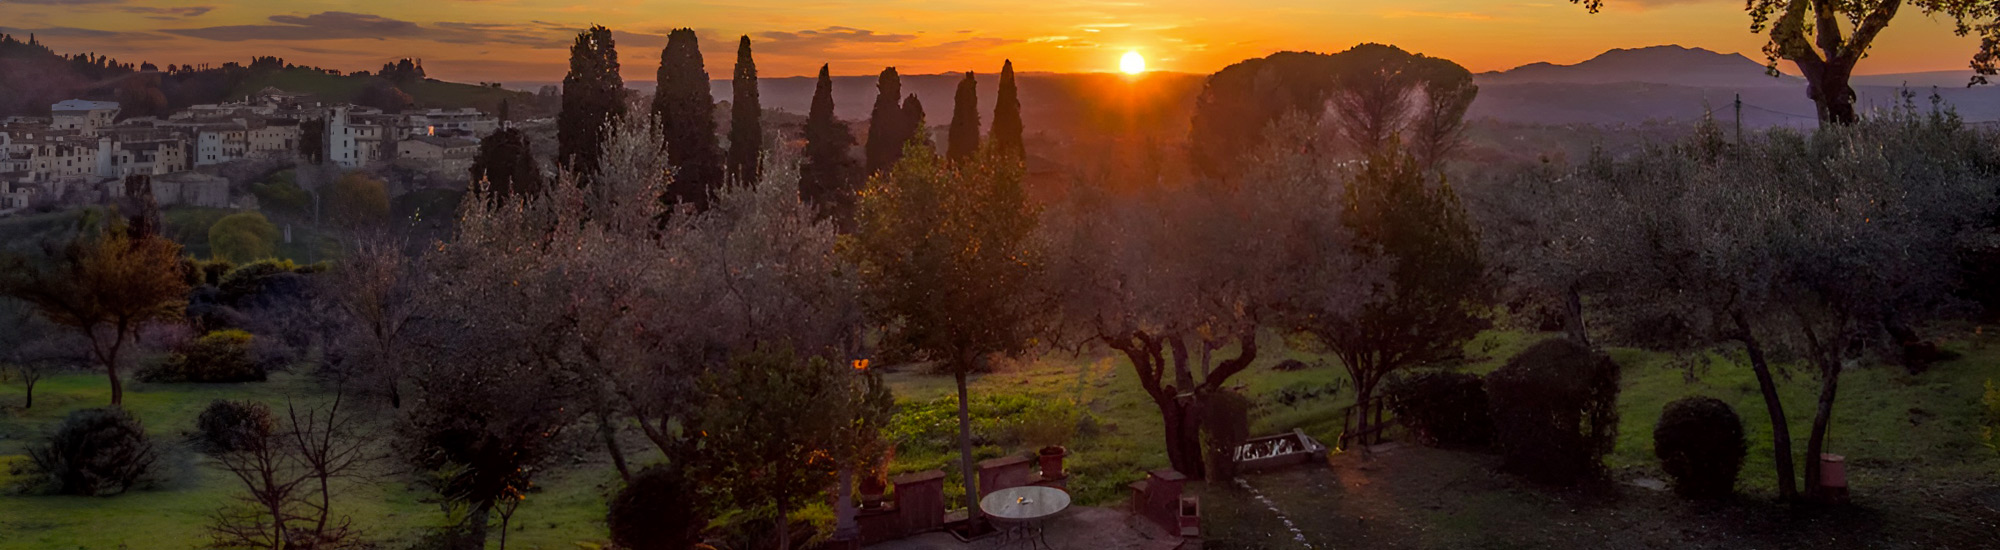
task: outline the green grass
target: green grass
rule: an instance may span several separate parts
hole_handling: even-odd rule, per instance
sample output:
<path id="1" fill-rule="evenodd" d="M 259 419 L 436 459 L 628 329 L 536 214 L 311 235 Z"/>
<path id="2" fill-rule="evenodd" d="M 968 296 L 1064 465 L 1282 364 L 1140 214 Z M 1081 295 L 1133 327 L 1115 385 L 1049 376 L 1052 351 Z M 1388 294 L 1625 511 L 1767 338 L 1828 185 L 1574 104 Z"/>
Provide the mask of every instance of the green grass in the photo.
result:
<path id="1" fill-rule="evenodd" d="M 46 496 L 20 493 L 21 480 L 0 468 L 0 481 L 10 481 L 0 496 L 0 550 L 62 548 L 198 548 L 210 513 L 227 504 L 242 489 L 209 458 L 189 450 L 182 444 L 200 411 L 215 399 L 257 400 L 280 407 L 288 397 L 311 401 L 324 395 L 311 378 L 279 372 L 269 382 L 250 384 L 130 384 L 124 405 L 142 420 L 155 442 L 166 448 L 163 479 L 156 486 L 109 497 Z M 558 470 L 543 478 L 541 488 L 531 493 L 514 518 L 510 548 L 574 548 L 579 541 L 600 541 L 606 536 L 602 521 L 606 496 L 616 489 L 616 473 L 595 462 Z M 336 505 L 373 539 L 408 542 L 445 521 L 439 506 L 423 501 L 428 493 L 411 485 L 399 462 L 380 462 L 373 478 L 338 488 Z M 54 376 L 37 384 L 35 408 L 19 410 L 19 383 L 0 385 L 0 465 L 25 464 L 27 448 L 73 410 L 108 404 L 107 382 L 101 374 L 78 374 Z"/>
<path id="2" fill-rule="evenodd" d="M 1849 477 L 1859 499 L 1891 500 L 1953 482 L 1990 491 L 2000 470 L 2000 455 L 1980 443 L 1983 382 L 2000 378 L 2000 348 L 1969 338 L 1951 346 L 1966 355 L 1915 377 L 1885 366 L 1851 368 L 1843 379 L 1829 450 L 1849 457 Z M 1125 498 L 1125 484 L 1166 463 L 1159 414 L 1121 355 L 1052 355 L 969 378 L 974 403 L 1017 408 L 1022 402 L 1077 402 L 1089 415 L 1070 447 L 1071 490 L 1082 505 L 1112 505 Z M 170 455 L 167 479 L 158 487 L 113 497 L 0 495 L 0 549 L 157 547 L 160 540 L 198 544 L 207 516 L 238 490 L 205 456 L 179 449 Z M 1335 489 L 1301 481 L 1297 490 L 1272 496 L 1287 508 L 1337 510 L 1326 503 L 1342 490 L 1408 508 L 1397 521 L 1417 526 L 1406 532 L 1369 519 L 1355 525 L 1370 526 L 1341 536 L 1384 541 L 1427 541 L 1447 546 L 1478 538 L 1482 530 L 1520 511 L 1574 508 L 1571 496 L 1508 482 L 1469 481 L 1499 478 L 1481 454 L 1450 452 L 1442 490 L 1397 479 Z M 1689 395 L 1710 395 L 1731 403 L 1743 418 L 1751 447 L 1739 489 L 1759 503 L 1773 495 L 1768 422 L 1749 371 L 1723 355 L 1694 371 L 1672 356 L 1618 348 L 1611 353 L 1624 369 L 1619 440 L 1607 461 L 1617 479 L 1660 476 L 1651 456 L 1651 427 L 1665 403 Z M 604 501 L 618 487 L 617 476 L 592 447 L 581 458 L 546 473 L 515 519 L 511 548 L 572 548 L 577 542 L 602 541 Z M 1269 368 L 1289 357 L 1314 362 L 1322 358 L 1287 350 L 1276 337 L 1265 336 L 1263 357 L 1232 381 L 1261 405 L 1253 414 L 1253 434 L 1302 429 L 1326 442 L 1338 436 L 1341 408 L 1352 402 L 1351 390 L 1285 407 L 1274 402 L 1284 390 L 1339 384 L 1346 374 L 1334 363 L 1289 373 Z M 236 385 L 133 384 L 126 404 L 161 442 L 178 444 L 200 410 L 212 399 L 254 399 L 279 404 L 288 396 L 315 398 L 320 390 L 306 377 L 281 372 L 268 383 Z M 103 376 L 70 373 L 40 383 L 35 410 L 18 410 L 19 383 L 0 384 L 0 465 L 22 462 L 28 445 L 71 411 L 108 402 Z M 377 539 L 406 543 L 445 518 L 392 462 L 377 479 L 350 487 L 338 503 Z M 1217 533 L 1239 537 L 1221 547 L 1285 548 L 1286 535 L 1258 543 L 1273 520 L 1246 502 L 1240 509 L 1209 508 Z M 885 375 L 905 411 L 955 395 L 951 378 L 906 365 Z M 1466 345 L 1465 371 L 1488 373 L 1525 346 L 1548 335 L 1490 331 Z M 1818 383 L 1809 372 L 1793 369 L 1781 388 L 1801 454 Z M 900 449 L 893 470 L 956 469 L 955 447 L 931 445 L 922 449 Z M 1032 451 L 1027 444 L 1006 435 L 1009 418 L 987 418 L 980 424 L 997 435 L 977 452 L 980 458 Z M 1374 511 L 1322 512 L 1315 521 L 1345 525 Z M 1615 502 L 1603 513 L 1619 521 L 1649 512 L 1635 509 L 1621 515 Z M 636 465 L 651 461 L 641 444 L 626 447 Z M 955 435 L 955 414 L 934 421 Z M 1770 514 L 1750 505 L 1742 513 L 1753 520 Z M 1450 489 L 1450 503 L 1423 493 Z M 1500 533 L 1536 541 L 1534 531 Z M 1890 516 L 1884 525 L 1902 525 L 1902 516 Z M 0 468 L 0 483 L 15 477 Z"/>

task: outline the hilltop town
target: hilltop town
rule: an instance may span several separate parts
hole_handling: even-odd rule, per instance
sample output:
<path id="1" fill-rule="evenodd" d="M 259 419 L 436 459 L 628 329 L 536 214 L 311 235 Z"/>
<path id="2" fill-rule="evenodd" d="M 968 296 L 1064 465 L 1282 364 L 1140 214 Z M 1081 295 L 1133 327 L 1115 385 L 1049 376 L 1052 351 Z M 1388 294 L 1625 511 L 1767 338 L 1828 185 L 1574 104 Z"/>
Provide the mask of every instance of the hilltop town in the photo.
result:
<path id="1" fill-rule="evenodd" d="M 122 118 L 120 103 L 71 99 L 52 104 L 49 118 L 21 116 L 0 119 L 0 217 L 30 210 L 50 210 L 112 201 L 123 193 L 122 181 L 129 176 L 149 176 L 156 199 L 163 206 L 257 209 L 257 198 L 241 189 L 272 171 L 311 157 L 346 170 L 392 165 L 448 180 L 463 174 L 478 150 L 478 140 L 509 124 L 496 115 L 473 108 L 408 110 L 392 114 L 373 107 L 312 101 L 310 96 L 268 87 L 242 101 L 192 106 L 166 115 Z"/>

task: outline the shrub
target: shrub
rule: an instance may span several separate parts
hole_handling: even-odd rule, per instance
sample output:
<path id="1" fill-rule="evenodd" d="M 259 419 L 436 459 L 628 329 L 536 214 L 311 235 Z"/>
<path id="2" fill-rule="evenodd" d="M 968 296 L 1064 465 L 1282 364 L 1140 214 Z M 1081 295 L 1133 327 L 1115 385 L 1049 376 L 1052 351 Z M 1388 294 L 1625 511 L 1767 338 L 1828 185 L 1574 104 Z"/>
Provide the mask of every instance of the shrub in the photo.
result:
<path id="1" fill-rule="evenodd" d="M 1384 383 L 1383 394 L 1388 399 L 1388 406 L 1398 419 L 1422 440 L 1432 445 L 1466 446 L 1484 446 L 1492 441 L 1493 429 L 1485 386 L 1479 376 L 1467 373 L 1431 370 L 1423 370 L 1395 375 Z"/>
<path id="2" fill-rule="evenodd" d="M 271 257 L 275 254 L 277 240 L 280 236 L 279 230 L 261 214 L 253 212 L 243 212 L 224 217 L 210 227 L 207 238 L 210 252 L 213 257 L 239 263 L 253 261 Z"/>
<path id="3" fill-rule="evenodd" d="M 1075 407 L 1061 400 L 1053 400 L 1035 405 L 1027 410 L 1021 418 L 1021 423 L 1018 430 L 1018 437 L 1024 443 L 1035 448 L 1069 444 L 1075 436 L 1078 414 Z"/>
<path id="4" fill-rule="evenodd" d="M 333 183 L 326 192 L 325 205 L 327 218 L 334 224 L 350 228 L 371 227 L 386 220 L 389 209 L 389 201 L 385 183 L 362 172 L 349 172 Z"/>
<path id="5" fill-rule="evenodd" d="M 1674 479 L 1676 492 L 1684 496 L 1699 498 L 1716 498 L 1731 494 L 1747 450 L 1743 427 L 1739 417 L 1727 403 L 1711 397 L 1688 397 L 1674 401 L 1665 407 L 1653 433 L 1656 457 L 1660 458 L 1662 469 Z"/>
<path id="6" fill-rule="evenodd" d="M 204 335 L 171 356 L 162 364 L 141 374 L 141 378 L 150 382 L 186 382 L 225 383 L 263 381 L 268 377 L 265 368 L 254 360 L 251 353 L 254 337 L 248 332 L 230 329 L 214 331 Z"/>
<path id="7" fill-rule="evenodd" d="M 191 287 L 211 286 L 218 285 L 224 275 L 235 269 L 236 265 L 226 260 L 217 259 L 204 261 L 191 257 L 183 259 L 182 271 L 187 283 Z"/>
<path id="8" fill-rule="evenodd" d="M 268 183 L 252 184 L 250 190 L 258 200 L 260 207 L 274 212 L 297 215 L 308 214 L 312 203 L 311 197 L 293 181 L 294 177 L 293 171 L 287 170 L 275 174 Z"/>
<path id="9" fill-rule="evenodd" d="M 1532 345 L 1485 379 L 1495 437 L 1507 469 L 1539 482 L 1568 483 L 1601 473 L 1603 456 L 1611 450 L 1616 437 L 1616 401 L 1619 388 L 1619 368 L 1609 357 L 1559 337 Z"/>
<path id="10" fill-rule="evenodd" d="M 269 408 L 261 403 L 224 400 L 214 400 L 198 417 L 195 438 L 201 448 L 212 453 L 223 453 L 249 448 L 271 433 L 274 424 Z"/>
<path id="11" fill-rule="evenodd" d="M 140 422 L 120 407 L 79 409 L 69 414 L 42 446 L 30 449 L 30 455 L 37 468 L 60 493 L 87 496 L 122 493 L 147 480 L 160 455 L 146 435 Z"/>
<path id="12" fill-rule="evenodd" d="M 700 541 L 701 533 L 708 523 L 708 510 L 701 506 L 706 498 L 698 494 L 699 486 L 679 470 L 663 465 L 656 465 L 639 472 L 626 487 L 618 492 L 608 503 L 607 521 L 612 541 L 619 547 L 633 550 L 678 549 L 690 548 Z"/>

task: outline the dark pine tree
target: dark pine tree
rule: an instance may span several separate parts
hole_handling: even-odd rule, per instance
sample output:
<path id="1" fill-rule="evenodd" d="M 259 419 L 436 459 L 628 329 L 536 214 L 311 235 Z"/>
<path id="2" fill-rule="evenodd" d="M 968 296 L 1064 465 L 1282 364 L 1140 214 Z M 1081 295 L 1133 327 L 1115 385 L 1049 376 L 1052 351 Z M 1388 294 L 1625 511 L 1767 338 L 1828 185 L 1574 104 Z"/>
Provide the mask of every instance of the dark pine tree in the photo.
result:
<path id="1" fill-rule="evenodd" d="M 901 139 L 905 142 L 915 139 L 920 139 L 926 144 L 932 144 L 927 126 L 927 117 L 920 98 L 914 94 L 910 94 L 904 101 L 902 106 L 904 126 L 900 135 Z"/>
<path id="2" fill-rule="evenodd" d="M 732 115 L 728 164 L 728 172 L 731 179 L 738 182 L 755 182 L 759 177 L 759 173 L 763 139 L 757 71 L 752 55 L 750 38 L 746 35 L 740 38 L 737 61 L 734 69 Z"/>
<path id="3" fill-rule="evenodd" d="M 866 150 L 865 168 L 869 175 L 888 169 L 900 159 L 904 142 L 909 137 L 906 131 L 907 124 L 903 118 L 903 109 L 900 103 L 902 96 L 899 76 L 893 67 L 884 68 L 878 79 L 878 95 L 871 113 Z"/>
<path id="4" fill-rule="evenodd" d="M 561 111 L 558 120 L 558 166 L 577 175 L 580 183 L 588 183 L 599 170 L 602 145 L 612 130 L 611 125 L 625 114 L 624 89 L 612 33 L 607 27 L 596 26 L 578 34 L 571 51 L 571 68 L 564 80 Z"/>
<path id="5" fill-rule="evenodd" d="M 849 155 L 849 149 L 857 143 L 847 124 L 835 118 L 832 83 L 828 66 L 822 65 L 804 132 L 805 139 L 804 156 L 800 169 L 802 198 L 818 207 L 821 213 L 843 222 L 851 218 L 856 194 L 859 190 L 855 164 Z"/>
<path id="6" fill-rule="evenodd" d="M 497 131 L 481 140 L 479 151 L 470 170 L 472 182 L 486 181 L 494 198 L 518 195 L 534 196 L 540 193 L 543 185 L 541 173 L 533 157 L 531 142 L 526 134 L 515 128 L 506 128 Z"/>
<path id="7" fill-rule="evenodd" d="M 1025 158 L 1025 150 L 1023 136 L 1024 125 L 1022 121 L 1015 75 L 1011 60 L 1003 63 L 990 138 L 995 148 L 1003 154 L 1012 155 L 1016 158 Z"/>
<path id="8" fill-rule="evenodd" d="M 978 151 L 980 139 L 980 116 L 978 111 L 975 73 L 968 71 L 957 87 L 952 118 L 949 129 L 948 158 L 957 161 L 972 157 Z"/>
<path id="9" fill-rule="evenodd" d="M 673 30 L 662 53 L 661 66 L 657 74 L 657 91 L 652 103 L 653 114 L 664 134 L 669 161 L 678 171 L 668 189 L 667 200 L 692 204 L 698 210 L 705 209 L 712 192 L 724 182 L 724 162 L 716 134 L 715 107 L 696 34 L 691 28 Z"/>

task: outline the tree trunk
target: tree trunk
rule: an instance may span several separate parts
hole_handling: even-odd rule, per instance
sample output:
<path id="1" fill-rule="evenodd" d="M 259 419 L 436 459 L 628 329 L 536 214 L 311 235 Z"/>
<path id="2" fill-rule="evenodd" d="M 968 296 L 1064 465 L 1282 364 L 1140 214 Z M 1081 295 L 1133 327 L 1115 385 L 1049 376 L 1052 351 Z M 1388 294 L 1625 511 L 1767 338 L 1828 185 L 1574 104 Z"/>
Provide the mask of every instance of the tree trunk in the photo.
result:
<path id="1" fill-rule="evenodd" d="M 1807 443 L 1805 475 L 1806 493 L 1809 498 L 1821 499 L 1826 497 L 1820 482 L 1822 463 L 1821 458 L 1830 424 L 1830 418 L 1837 392 L 1838 379 L 1843 368 L 1837 357 L 1822 366 L 1822 387 L 1818 399 L 1816 412 Z"/>
<path id="2" fill-rule="evenodd" d="M 971 361 L 961 357 L 962 363 L 954 372 L 958 399 L 959 437 L 960 465 L 969 522 L 975 523 L 983 516 L 979 507 L 978 476 L 973 459 L 971 441 L 967 379 L 967 371 L 972 368 Z"/>
<path id="3" fill-rule="evenodd" d="M 492 502 L 474 504 L 465 521 L 466 530 L 463 538 L 459 541 L 461 550 L 483 550 L 487 539 L 488 525 L 490 519 Z"/>
<path id="4" fill-rule="evenodd" d="M 618 442 L 609 412 L 600 407 L 597 413 L 600 435 L 617 471 L 623 480 L 629 484 L 632 478 L 626 459 Z"/>
<path id="5" fill-rule="evenodd" d="M 1586 348 L 1592 347 L 1584 321 L 1580 293 L 1576 287 L 1572 286 L 1565 291 L 1563 300 L 1564 312 L 1564 328 L 1571 341 Z"/>
<path id="6" fill-rule="evenodd" d="M 1784 500 L 1794 500 L 1797 496 L 1797 481 L 1794 472 L 1788 425 L 1776 387 L 1774 379 L 1759 341 L 1752 332 L 1746 319 L 1740 313 L 1732 316 L 1739 331 L 1739 339 L 1745 346 L 1772 424 L 1773 454 L 1780 498 Z"/>
<path id="7" fill-rule="evenodd" d="M 1858 121 L 1858 115 L 1855 108 L 1856 95 L 1849 82 L 1853 68 L 1852 64 L 1829 63 L 1796 63 L 1808 81 L 1808 96 L 1815 102 L 1818 118 L 1823 123 L 1850 125 Z"/>
<path id="8" fill-rule="evenodd" d="M 38 376 L 24 373 L 23 378 L 25 394 L 25 398 L 24 409 L 31 409 L 34 403 L 34 390 L 35 386 L 38 381 Z"/>
<path id="9" fill-rule="evenodd" d="M 1175 381 L 1175 387 L 1185 394 L 1193 391 L 1195 384 L 1189 364 L 1190 357 L 1183 336 L 1174 335 L 1167 338 L 1173 354 Z"/>
<path id="10" fill-rule="evenodd" d="M 790 546 L 790 534 L 788 518 L 788 506 L 781 500 L 778 504 L 776 521 L 778 550 L 789 550 Z"/>
<path id="11" fill-rule="evenodd" d="M 115 407 L 122 406 L 122 383 L 118 368 L 115 359 L 106 365 L 111 392 L 111 405 Z"/>

